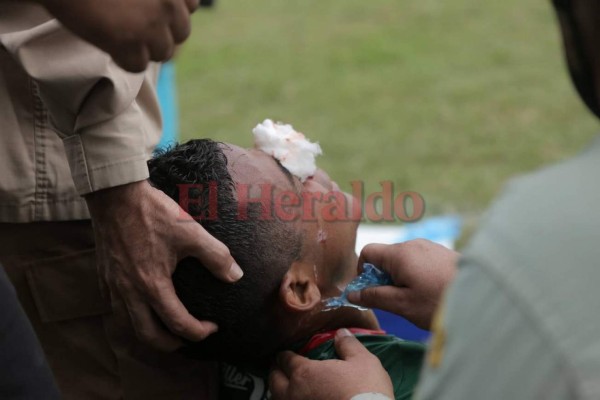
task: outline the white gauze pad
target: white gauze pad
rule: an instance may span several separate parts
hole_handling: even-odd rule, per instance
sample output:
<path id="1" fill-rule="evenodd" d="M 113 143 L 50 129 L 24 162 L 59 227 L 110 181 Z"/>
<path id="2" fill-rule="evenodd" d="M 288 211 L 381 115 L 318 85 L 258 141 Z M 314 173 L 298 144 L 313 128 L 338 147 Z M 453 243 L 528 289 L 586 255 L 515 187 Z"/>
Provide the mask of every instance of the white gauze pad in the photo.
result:
<path id="1" fill-rule="evenodd" d="M 292 174 L 296 176 L 303 182 L 308 178 L 314 175 L 317 169 L 315 161 L 317 155 L 322 155 L 322 150 L 318 143 L 311 143 L 302 133 L 295 131 L 293 127 L 289 124 L 275 123 L 268 118 L 262 123 L 257 125 L 253 130 L 255 148 L 256 148 L 272 156 L 276 159 Z"/>

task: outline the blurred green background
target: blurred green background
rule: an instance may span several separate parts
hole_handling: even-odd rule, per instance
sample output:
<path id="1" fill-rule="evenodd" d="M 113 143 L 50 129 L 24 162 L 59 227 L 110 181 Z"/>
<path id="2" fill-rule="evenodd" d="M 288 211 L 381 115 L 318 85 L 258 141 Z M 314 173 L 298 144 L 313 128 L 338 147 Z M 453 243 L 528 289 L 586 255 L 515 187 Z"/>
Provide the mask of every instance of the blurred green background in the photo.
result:
<path id="1" fill-rule="evenodd" d="M 427 202 L 427 216 L 457 212 L 475 221 L 509 177 L 564 158 L 580 150 L 596 132 L 596 122 L 578 100 L 567 77 L 554 18 L 549 1 L 421 0 L 417 1 L 367 0 L 219 0 L 213 10 L 200 10 L 193 16 L 193 34 L 179 52 L 177 66 L 182 139 L 205 137 L 251 146 L 251 129 L 266 117 L 289 123 L 322 145 L 325 154 L 318 163 L 346 190 L 352 180 L 364 180 L 367 190 L 378 190 L 380 181 L 393 179 L 397 192 L 409 190 L 421 192 Z"/>

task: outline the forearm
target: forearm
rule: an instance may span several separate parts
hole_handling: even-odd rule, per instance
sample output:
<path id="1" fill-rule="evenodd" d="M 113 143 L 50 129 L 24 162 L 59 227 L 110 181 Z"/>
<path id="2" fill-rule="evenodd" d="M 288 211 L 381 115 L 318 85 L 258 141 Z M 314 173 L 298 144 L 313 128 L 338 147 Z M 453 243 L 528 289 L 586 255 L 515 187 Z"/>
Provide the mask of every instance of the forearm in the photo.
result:
<path id="1" fill-rule="evenodd" d="M 109 188 L 89 193 L 84 196 L 92 217 L 93 219 L 100 220 L 107 218 L 115 218 L 113 214 L 116 208 L 130 209 L 130 207 L 141 203 L 137 197 L 140 195 L 138 191 L 151 187 L 145 179 L 141 181 Z"/>

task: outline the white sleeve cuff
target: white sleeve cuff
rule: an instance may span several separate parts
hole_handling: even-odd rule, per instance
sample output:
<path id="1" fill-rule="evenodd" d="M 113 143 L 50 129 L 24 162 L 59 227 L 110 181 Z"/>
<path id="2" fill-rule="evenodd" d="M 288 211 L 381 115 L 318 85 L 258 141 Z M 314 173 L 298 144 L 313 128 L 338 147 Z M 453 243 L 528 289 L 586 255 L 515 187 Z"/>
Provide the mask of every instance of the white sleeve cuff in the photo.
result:
<path id="1" fill-rule="evenodd" d="M 387 396 L 383 394 L 379 393 L 375 393 L 374 392 L 370 393 L 365 393 L 359 394 L 351 398 L 350 400 L 392 400 Z"/>

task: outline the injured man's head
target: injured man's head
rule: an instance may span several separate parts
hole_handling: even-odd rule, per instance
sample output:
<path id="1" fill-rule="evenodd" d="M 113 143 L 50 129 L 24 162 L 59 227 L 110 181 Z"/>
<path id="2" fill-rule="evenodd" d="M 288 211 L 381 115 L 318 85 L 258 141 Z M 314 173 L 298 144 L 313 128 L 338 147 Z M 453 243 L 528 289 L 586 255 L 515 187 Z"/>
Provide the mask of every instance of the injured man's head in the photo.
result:
<path id="1" fill-rule="evenodd" d="M 339 295 L 343 289 L 357 274 L 357 257 L 354 250 L 358 220 L 354 202 L 350 196 L 339 191 L 337 186 L 323 171 L 318 170 L 310 177 L 299 178 L 293 175 L 274 157 L 258 149 L 247 149 L 202 138 L 178 145 L 158 155 L 149 162 L 151 183 L 175 200 L 210 233 L 226 245 L 244 272 L 243 278 L 235 284 L 224 283 L 213 277 L 196 259 L 188 258 L 180 261 L 172 278 L 178 295 L 191 314 L 199 320 L 212 320 L 218 324 L 219 331 L 200 343 L 189 343 L 183 351 L 196 358 L 241 362 L 264 361 L 277 351 L 288 348 L 319 332 L 345 327 L 376 329 L 378 325 L 372 313 L 345 307 L 325 312 L 323 300 Z"/>

